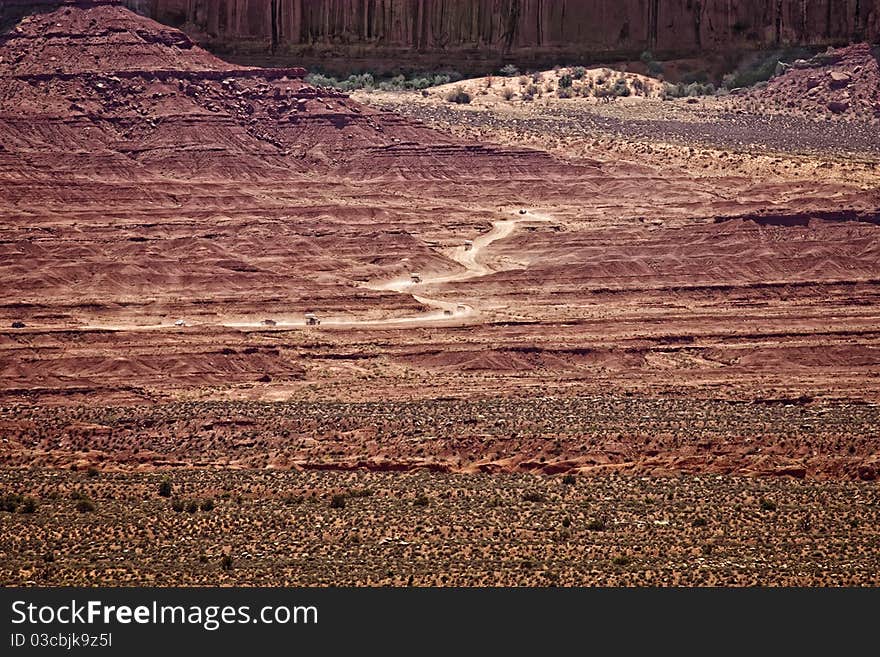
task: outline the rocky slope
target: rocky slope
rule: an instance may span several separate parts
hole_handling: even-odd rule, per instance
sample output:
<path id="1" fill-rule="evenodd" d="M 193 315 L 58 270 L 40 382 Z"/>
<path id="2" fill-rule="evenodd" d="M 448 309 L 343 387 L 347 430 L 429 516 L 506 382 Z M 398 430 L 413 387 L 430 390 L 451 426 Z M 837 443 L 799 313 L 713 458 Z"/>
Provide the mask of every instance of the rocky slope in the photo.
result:
<path id="1" fill-rule="evenodd" d="M 734 105 L 754 103 L 769 111 L 802 116 L 870 120 L 880 120 L 880 65 L 867 44 L 858 44 L 835 50 L 831 49 L 808 60 L 797 60 L 784 74 L 773 79 L 765 86 L 760 86 L 752 90 L 742 98 L 734 98 Z"/>

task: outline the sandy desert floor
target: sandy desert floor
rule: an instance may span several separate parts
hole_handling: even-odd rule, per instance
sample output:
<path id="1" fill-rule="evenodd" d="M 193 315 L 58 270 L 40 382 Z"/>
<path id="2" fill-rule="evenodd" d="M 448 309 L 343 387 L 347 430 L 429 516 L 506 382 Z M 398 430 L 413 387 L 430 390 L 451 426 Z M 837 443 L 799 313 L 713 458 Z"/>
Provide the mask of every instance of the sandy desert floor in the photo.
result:
<path id="1" fill-rule="evenodd" d="M 178 32 L 113 7 L 69 8 L 25 20 L 0 44 L 0 492 L 16 512 L 0 512 L 0 583 L 484 584 L 877 584 L 877 486 L 880 452 L 880 140 L 875 119 L 764 111 L 768 98 L 676 100 L 633 98 L 603 104 L 579 98 L 505 102 L 490 93 L 463 107 L 445 102 L 444 93 L 345 95 L 304 85 L 298 72 L 239 68 L 215 59 Z M 155 490 L 168 475 L 181 501 L 213 499 L 211 511 L 175 511 Z M 231 571 L 217 565 L 224 552 L 234 559 Z M 95 509 L 76 510 L 85 495 Z"/>

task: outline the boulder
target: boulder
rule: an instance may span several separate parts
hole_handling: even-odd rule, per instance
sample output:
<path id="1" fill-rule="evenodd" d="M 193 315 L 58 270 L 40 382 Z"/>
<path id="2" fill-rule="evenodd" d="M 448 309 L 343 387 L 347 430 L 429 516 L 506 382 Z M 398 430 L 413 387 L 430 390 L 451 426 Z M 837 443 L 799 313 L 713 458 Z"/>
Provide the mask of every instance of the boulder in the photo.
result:
<path id="1" fill-rule="evenodd" d="M 839 89 L 847 87 L 852 82 L 852 77 L 848 74 L 837 71 L 829 71 L 830 87 L 833 89 Z"/>

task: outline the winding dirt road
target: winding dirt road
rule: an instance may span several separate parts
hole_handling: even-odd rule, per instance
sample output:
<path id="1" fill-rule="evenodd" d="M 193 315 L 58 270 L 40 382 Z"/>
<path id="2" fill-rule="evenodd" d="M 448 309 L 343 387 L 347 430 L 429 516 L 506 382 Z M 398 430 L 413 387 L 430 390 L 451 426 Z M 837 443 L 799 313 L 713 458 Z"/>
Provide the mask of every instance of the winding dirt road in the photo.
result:
<path id="1" fill-rule="evenodd" d="M 471 319 L 479 315 L 479 311 L 469 304 L 446 301 L 415 293 L 419 290 L 431 285 L 465 281 L 489 275 L 503 269 L 493 269 L 483 262 L 481 256 L 491 244 L 509 237 L 520 223 L 540 221 L 541 222 L 552 221 L 552 217 L 528 211 L 521 214 L 519 210 L 513 217 L 495 221 L 491 230 L 473 240 L 470 249 L 463 245 L 443 251 L 444 255 L 462 266 L 463 271 L 446 274 L 420 273 L 420 281 L 416 283 L 409 278 L 398 278 L 379 283 L 367 283 L 362 286 L 375 291 L 392 291 L 404 294 L 410 294 L 420 303 L 435 309 L 429 312 L 407 317 L 378 320 L 328 320 L 322 323 L 333 326 L 408 324 L 444 321 L 449 322 L 458 322 Z"/>
<path id="2" fill-rule="evenodd" d="M 418 292 L 432 285 L 465 281 L 486 276 L 505 269 L 499 268 L 494 269 L 485 263 L 483 256 L 487 248 L 496 242 L 508 238 L 520 224 L 528 222 L 548 222 L 554 219 L 544 214 L 529 211 L 517 211 L 514 215 L 493 222 L 492 229 L 473 239 L 470 249 L 464 245 L 444 250 L 442 254 L 463 267 L 460 271 L 439 274 L 423 273 L 419 282 L 414 282 L 407 276 L 380 282 L 363 283 L 362 287 L 377 291 L 390 291 L 409 295 L 432 310 L 416 315 L 378 319 L 356 320 L 330 317 L 321 319 L 321 326 L 341 327 L 360 326 L 415 325 L 443 322 L 447 324 L 464 323 L 480 315 L 479 310 L 468 304 L 432 298 Z M 155 324 L 151 325 L 88 325 L 85 329 L 117 331 L 140 331 L 170 328 L 182 329 L 186 327 L 173 324 Z M 231 328 L 258 328 L 269 327 L 261 322 L 221 322 L 220 326 Z M 283 328 L 306 326 L 306 321 L 293 322 L 278 321 L 272 326 Z"/>

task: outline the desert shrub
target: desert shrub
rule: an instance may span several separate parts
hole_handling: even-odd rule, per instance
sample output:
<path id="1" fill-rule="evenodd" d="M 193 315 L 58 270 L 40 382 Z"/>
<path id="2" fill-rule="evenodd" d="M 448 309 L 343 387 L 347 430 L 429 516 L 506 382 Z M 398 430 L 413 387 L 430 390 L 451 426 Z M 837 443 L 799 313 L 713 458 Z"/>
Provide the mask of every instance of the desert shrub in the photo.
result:
<path id="1" fill-rule="evenodd" d="M 703 517 L 697 517 L 693 519 L 692 524 L 693 527 L 704 527 L 708 524 L 707 520 Z"/>
<path id="2" fill-rule="evenodd" d="M 562 482 L 565 485 L 575 485 L 576 481 L 576 479 L 574 475 L 570 473 L 568 474 L 567 474 L 563 477 Z"/>
<path id="3" fill-rule="evenodd" d="M 191 514 L 195 514 L 198 510 L 199 506 L 197 500 L 189 500 L 185 502 L 185 511 Z"/>
<path id="4" fill-rule="evenodd" d="M 619 555 L 612 559 L 612 563 L 617 566 L 625 566 L 631 563 L 631 558 L 627 556 L 623 555 Z"/>
<path id="5" fill-rule="evenodd" d="M 353 489 L 348 492 L 348 497 L 355 498 L 362 498 L 371 496 L 373 493 L 372 489 L 368 488 L 362 488 L 358 489 Z"/>
<path id="6" fill-rule="evenodd" d="M 533 84 L 529 84 L 525 89 L 522 94 L 522 98 L 526 101 L 530 101 L 534 99 L 535 95 L 537 95 L 539 91 L 538 87 Z"/>
<path id="7" fill-rule="evenodd" d="M 715 94 L 716 88 L 712 83 L 701 83 L 695 82 L 690 84 L 686 84 L 680 83 L 676 85 L 666 84 L 660 96 L 664 98 L 677 98 L 702 96 Z"/>
<path id="8" fill-rule="evenodd" d="M 557 93 L 558 98 L 563 99 L 569 99 L 575 96 L 574 91 L 570 88 L 560 88 Z"/>
<path id="9" fill-rule="evenodd" d="M 610 102 L 616 100 L 617 96 L 612 89 L 605 87 L 597 87 L 594 92 L 595 97 L 600 100 L 604 102 Z"/>
<path id="10" fill-rule="evenodd" d="M 233 560 L 230 554 L 224 554 L 221 558 L 221 562 L 220 564 L 223 571 L 229 571 L 233 569 Z"/>
<path id="11" fill-rule="evenodd" d="M 761 498 L 759 503 L 761 510 L 769 512 L 773 512 L 777 510 L 777 504 L 772 500 L 768 498 Z"/>
<path id="12" fill-rule="evenodd" d="M 562 522 L 562 526 L 565 528 L 569 528 L 570 527 L 572 523 L 570 518 L 564 518 Z"/>
<path id="13" fill-rule="evenodd" d="M 433 85 L 433 78 L 415 78 L 407 82 L 408 87 L 417 90 L 423 90 L 428 88 Z"/>
<path id="14" fill-rule="evenodd" d="M 96 511 L 96 506 L 94 502 L 87 497 L 81 497 L 77 502 L 75 506 L 76 511 L 80 513 L 90 513 Z"/>
<path id="15" fill-rule="evenodd" d="M 515 77 L 520 75 L 520 71 L 515 65 L 511 64 L 507 64 L 500 69 L 499 72 L 502 76 L 507 77 Z"/>
<path id="16" fill-rule="evenodd" d="M 214 500 L 210 498 L 205 498 L 207 499 L 202 500 L 199 506 L 202 512 L 209 512 L 213 510 L 215 506 L 214 504 Z"/>
<path id="17" fill-rule="evenodd" d="M 505 87 L 501 93 L 502 97 L 507 101 L 509 101 L 513 99 L 516 93 L 510 88 Z"/>
<path id="18" fill-rule="evenodd" d="M 389 78 L 379 79 L 371 73 L 353 74 L 342 80 L 319 73 L 311 73 L 304 80 L 315 87 L 333 88 L 348 92 L 364 89 L 380 89 L 384 91 L 397 91 L 409 89 L 416 90 L 423 90 L 433 86 L 437 86 L 460 80 L 462 76 L 456 72 L 451 72 L 431 74 L 415 74 L 408 78 L 401 74 Z"/>
<path id="19" fill-rule="evenodd" d="M 339 81 L 335 78 L 326 76 L 319 73 L 311 73 L 304 78 L 306 83 L 315 87 L 320 87 L 335 88 L 339 86 Z"/>
<path id="20" fill-rule="evenodd" d="M 419 506 L 428 506 L 430 502 L 429 498 L 425 494 L 421 494 L 416 497 L 414 501 L 414 505 Z"/>
<path id="21" fill-rule="evenodd" d="M 689 97 L 695 97 L 715 94 L 715 86 L 711 83 L 704 83 L 694 82 L 686 86 L 686 95 Z"/>
<path id="22" fill-rule="evenodd" d="M 158 490 L 158 495 L 165 498 L 171 497 L 173 490 L 172 484 L 169 479 L 165 478 L 159 483 Z"/>
<path id="23" fill-rule="evenodd" d="M 332 496 L 330 503 L 330 508 L 335 509 L 341 509 L 345 507 L 346 503 L 346 496 L 343 494 L 336 494 Z"/>
<path id="24" fill-rule="evenodd" d="M 558 85 L 560 89 L 571 88 L 573 84 L 573 77 L 569 74 L 563 74 L 559 79 Z"/>
<path id="25" fill-rule="evenodd" d="M 337 87 L 345 91 L 351 91 L 363 89 L 372 89 L 375 84 L 375 80 L 372 74 L 366 73 L 361 75 L 351 75 L 345 80 L 335 84 L 327 85 Z"/>
<path id="26" fill-rule="evenodd" d="M 179 499 L 174 499 L 171 503 L 172 510 L 179 513 L 183 511 L 185 506 L 183 501 Z"/>
<path id="27" fill-rule="evenodd" d="M 22 502 L 23 498 L 20 494 L 7 494 L 0 497 L 0 511 L 5 512 L 14 513 Z"/>
<path id="28" fill-rule="evenodd" d="M 586 69 L 581 66 L 577 66 L 571 69 L 571 77 L 575 80 L 581 80 L 586 73 Z"/>
<path id="29" fill-rule="evenodd" d="M 607 524 L 605 520 L 601 518 L 596 518 L 587 523 L 586 528 L 590 531 L 603 531 L 607 528 Z"/>
<path id="30" fill-rule="evenodd" d="M 86 471 L 87 477 L 92 478 L 96 478 L 98 477 L 100 473 L 97 468 L 93 466 L 89 466 Z"/>
<path id="31" fill-rule="evenodd" d="M 301 504 L 304 500 L 303 496 L 299 495 L 300 496 L 287 495 L 282 500 L 285 505 L 290 506 L 295 506 Z"/>
<path id="32" fill-rule="evenodd" d="M 625 97 L 630 96 L 631 92 L 628 84 L 625 79 L 622 78 L 617 80 L 615 84 L 612 88 L 612 92 L 614 96 L 621 97 Z"/>
<path id="33" fill-rule="evenodd" d="M 37 508 L 37 502 L 33 497 L 27 496 L 22 498 L 21 504 L 18 507 L 18 512 L 24 514 L 31 514 L 36 512 Z"/>
<path id="34" fill-rule="evenodd" d="M 457 104 L 468 104 L 472 101 L 472 96 L 460 86 L 447 93 L 446 100 L 449 102 Z"/>
<path id="35" fill-rule="evenodd" d="M 539 492 L 535 491 L 528 491 L 522 496 L 523 501 L 535 503 L 542 503 L 546 501 L 546 497 Z"/>

